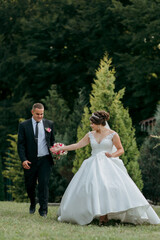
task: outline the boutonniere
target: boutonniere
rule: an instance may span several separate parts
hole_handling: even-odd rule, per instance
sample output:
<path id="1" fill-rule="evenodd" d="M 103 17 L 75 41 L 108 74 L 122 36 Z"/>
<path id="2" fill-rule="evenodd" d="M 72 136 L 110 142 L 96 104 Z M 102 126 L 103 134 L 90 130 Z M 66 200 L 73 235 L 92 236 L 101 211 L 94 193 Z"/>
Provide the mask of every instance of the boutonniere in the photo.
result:
<path id="1" fill-rule="evenodd" d="M 45 128 L 45 129 L 49 134 L 52 130 L 50 128 Z"/>

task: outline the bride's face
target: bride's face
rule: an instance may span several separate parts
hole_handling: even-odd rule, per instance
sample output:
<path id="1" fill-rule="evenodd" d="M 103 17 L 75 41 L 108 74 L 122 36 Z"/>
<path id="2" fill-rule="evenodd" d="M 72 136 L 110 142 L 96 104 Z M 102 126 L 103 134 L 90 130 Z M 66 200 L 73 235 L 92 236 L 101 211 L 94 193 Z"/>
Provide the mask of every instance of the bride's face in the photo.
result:
<path id="1" fill-rule="evenodd" d="M 90 127 L 91 125 L 92 130 L 96 131 L 99 130 L 99 125 L 97 125 L 92 122 L 90 122 Z"/>

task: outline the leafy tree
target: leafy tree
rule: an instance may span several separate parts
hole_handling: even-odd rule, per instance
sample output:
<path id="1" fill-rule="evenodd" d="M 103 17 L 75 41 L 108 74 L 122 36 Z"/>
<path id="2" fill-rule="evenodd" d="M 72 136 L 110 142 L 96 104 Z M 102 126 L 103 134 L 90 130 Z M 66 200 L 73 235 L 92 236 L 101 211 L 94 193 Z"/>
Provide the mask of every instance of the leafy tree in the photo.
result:
<path id="1" fill-rule="evenodd" d="M 143 192 L 146 197 L 151 200 L 155 203 L 158 203 L 160 200 L 160 187 L 159 183 L 160 173 L 160 154 L 159 147 L 154 148 L 157 144 L 157 139 L 150 136 L 148 136 L 145 140 L 141 148 L 140 155 L 140 165 L 142 173 L 142 176 L 144 184 Z M 156 124 L 154 128 L 150 133 L 150 134 L 160 136 L 160 105 L 158 105 L 156 114 L 155 115 L 156 120 Z"/>
<path id="2" fill-rule="evenodd" d="M 106 54 L 103 59 L 100 63 L 100 66 L 96 73 L 96 78 L 92 85 L 92 89 L 90 97 L 90 111 L 94 112 L 102 109 L 110 112 L 110 122 L 111 128 L 115 130 L 119 134 L 121 138 L 122 144 L 124 146 L 125 154 L 121 156 L 125 165 L 127 168 L 130 175 L 140 189 L 142 189 L 143 184 L 142 183 L 141 174 L 138 162 L 139 152 L 137 148 L 135 137 L 135 131 L 132 125 L 132 121 L 129 115 L 128 110 L 124 108 L 121 99 L 124 93 L 124 89 L 123 89 L 116 93 L 114 90 L 115 88 L 114 81 L 115 83 L 115 70 L 111 66 L 111 59 L 108 59 L 108 57 Z M 77 150 L 76 159 L 74 163 L 74 167 L 73 171 L 77 170 L 80 166 L 82 161 L 78 162 L 78 156 L 83 160 L 87 157 L 85 150 Z M 89 128 L 89 113 L 87 109 L 85 109 L 85 113 L 83 118 L 82 127 L 82 134 L 87 133 Z M 79 128 L 78 137 L 78 141 L 81 137 L 80 130 Z"/>
<path id="3" fill-rule="evenodd" d="M 111 0 L 81 0 L 77 1 L 71 0 L 61 0 L 57 1 L 49 0 L 41 1 L 43 0 L 0 0 L 0 55 L 1 59 L 0 66 L 0 126 L 1 136 L 0 141 L 2 160 L 8 146 L 6 139 L 8 133 L 16 134 L 17 130 L 18 120 L 22 116 L 28 119 L 30 104 L 38 101 L 46 96 L 52 84 L 57 84 L 58 88 L 58 93 L 61 93 L 68 105 L 69 109 L 74 109 L 74 100 L 78 98 L 78 94 L 81 88 L 85 88 L 85 92 L 86 99 L 89 95 L 91 90 L 91 84 L 95 76 L 95 71 L 98 67 L 99 61 L 106 50 L 113 59 L 113 64 L 116 69 L 116 82 L 115 80 L 116 91 L 126 86 L 126 90 L 123 99 L 123 103 L 125 107 L 129 107 L 129 111 L 137 130 L 139 130 L 139 121 L 149 117 L 154 113 L 159 96 L 159 30 L 160 22 L 159 17 L 160 5 L 159 1 L 139 0 L 123 0 L 119 1 Z M 142 141 L 142 134 L 137 131 L 138 140 L 139 146 Z M 20 103 L 22 99 L 25 99 L 24 105 Z M 13 111 L 13 106 L 17 110 Z"/>
<path id="4" fill-rule="evenodd" d="M 0 102 L 4 111 L 6 105 L 14 103 L 18 105 L 22 97 L 26 94 L 27 98 L 34 102 L 46 96 L 48 89 L 53 84 L 58 84 L 58 90 L 69 103 L 69 107 L 73 109 L 73 103 L 72 99 L 76 99 L 82 86 L 86 88 L 86 96 L 89 95 L 91 88 L 90 86 L 95 76 L 95 71 L 104 52 L 107 51 L 113 59 L 113 63 L 116 68 L 116 80 L 115 84 L 117 89 L 127 86 L 123 101 L 125 106 L 129 107 L 131 115 L 135 124 L 139 127 L 138 122 L 154 113 L 155 107 L 159 98 L 157 86 L 159 79 L 159 40 L 158 36 L 159 30 L 159 15 L 160 5 L 159 1 L 139 0 L 123 0 L 119 1 L 103 0 L 93 0 L 89 1 L 81 0 L 77 1 L 71 0 L 47 1 L 22 0 L 8 1 L 2 0 L 0 7 L 0 46 L 1 44 L 0 55 L 1 57 L 0 70 L 1 75 L 0 82 L 1 87 Z M 17 123 L 10 118 L 12 108 L 8 108 L 9 113 L 10 125 L 12 125 L 13 133 L 15 133 Z M 12 119 L 18 119 L 22 116 L 19 114 Z M 156 86 L 157 92 L 152 94 Z M 29 117 L 25 110 L 25 118 Z M 7 123 L 2 126 L 7 129 Z M 6 136 L 5 130 L 2 136 Z"/>
<path id="5" fill-rule="evenodd" d="M 72 0 L 46 1 L 22 0 L 8 1 L 2 0 L 0 7 L 0 43 L 1 47 L 0 51 L 1 61 L 0 65 L 1 77 L 0 81 L 1 87 L 1 91 L 0 100 L 8 100 L 17 104 L 26 93 L 28 98 L 38 102 L 41 97 L 46 96 L 48 89 L 53 84 L 59 84 L 59 90 L 73 109 L 73 102 L 70 96 L 75 99 L 78 95 L 79 90 L 84 86 L 87 90 L 87 96 L 91 90 L 90 84 L 93 80 L 95 71 L 104 52 L 107 51 L 112 56 L 116 71 L 117 79 L 115 83 L 117 89 L 127 86 L 123 101 L 124 105 L 128 107 L 133 118 L 134 124 L 147 117 L 153 114 L 158 100 L 159 100 L 158 89 L 156 93 L 152 94 L 159 80 L 159 15 L 160 5 L 159 1 L 139 0 L 123 0 L 119 1 L 103 0 L 94 0 L 88 1 L 82 0 L 76 1 Z"/>
<path id="6" fill-rule="evenodd" d="M 10 144 L 9 150 L 6 154 L 7 156 L 4 163 L 5 165 L 5 169 L 3 172 L 3 176 L 7 179 L 11 180 L 11 185 L 8 185 L 7 188 L 8 194 L 9 192 L 12 196 L 13 200 L 17 201 L 18 202 L 22 202 L 27 201 L 27 194 L 25 190 L 24 179 L 24 175 L 20 159 L 19 158 L 17 150 L 17 135 L 14 135 L 10 134 L 8 140 Z"/>
<path id="7" fill-rule="evenodd" d="M 137 130 L 140 129 L 138 123 L 142 120 L 151 117 L 155 112 L 157 103 L 159 100 L 160 87 L 159 82 L 160 71 L 159 64 L 159 52 L 160 47 L 159 42 L 160 20 L 159 16 L 160 8 L 160 1 L 138 0 L 131 0 L 126 6 L 119 1 L 114 1 L 114 6 L 111 6 L 111 10 L 114 16 L 113 33 L 117 33 L 116 38 L 111 33 L 111 38 L 115 41 L 114 48 L 111 54 L 113 58 L 113 62 L 116 67 L 117 76 L 116 87 L 118 89 L 127 86 L 123 101 L 125 106 L 129 107 L 129 110 L 133 120 L 134 124 L 136 124 Z M 142 133 L 139 133 L 139 142 L 142 142 Z"/>

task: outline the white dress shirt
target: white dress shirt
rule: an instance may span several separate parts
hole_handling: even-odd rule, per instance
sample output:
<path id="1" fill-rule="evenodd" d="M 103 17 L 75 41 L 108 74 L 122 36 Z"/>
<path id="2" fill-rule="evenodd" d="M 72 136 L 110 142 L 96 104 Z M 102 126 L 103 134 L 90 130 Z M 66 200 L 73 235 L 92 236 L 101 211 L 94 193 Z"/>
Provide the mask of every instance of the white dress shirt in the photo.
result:
<path id="1" fill-rule="evenodd" d="M 45 131 L 42 119 L 38 124 L 38 152 L 37 156 L 40 157 L 47 155 L 49 155 L 49 153 L 46 140 L 45 135 Z M 32 123 L 34 131 L 34 136 L 35 134 L 36 126 L 36 122 L 32 116 Z"/>

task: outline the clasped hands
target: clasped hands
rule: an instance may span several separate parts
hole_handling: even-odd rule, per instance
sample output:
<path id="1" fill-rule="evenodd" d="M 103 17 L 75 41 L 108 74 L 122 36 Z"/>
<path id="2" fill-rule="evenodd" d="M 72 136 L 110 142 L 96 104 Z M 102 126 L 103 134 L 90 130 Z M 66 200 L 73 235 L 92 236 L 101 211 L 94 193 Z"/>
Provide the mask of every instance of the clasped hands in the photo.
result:
<path id="1" fill-rule="evenodd" d="M 62 147 L 51 147 L 50 150 L 52 153 L 56 153 L 62 150 Z"/>

